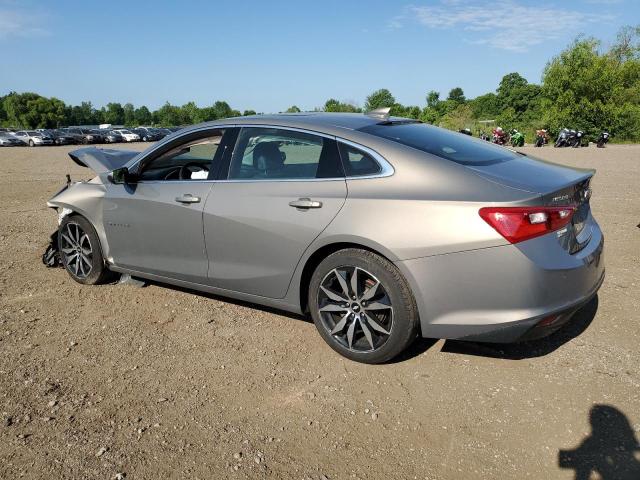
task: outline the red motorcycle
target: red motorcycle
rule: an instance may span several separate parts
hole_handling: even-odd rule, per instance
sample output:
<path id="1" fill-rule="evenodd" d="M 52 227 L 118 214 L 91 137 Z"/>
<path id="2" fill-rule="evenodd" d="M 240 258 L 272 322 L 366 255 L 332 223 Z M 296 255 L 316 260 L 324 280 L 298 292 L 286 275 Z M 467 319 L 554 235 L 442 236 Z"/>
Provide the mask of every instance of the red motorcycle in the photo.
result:
<path id="1" fill-rule="evenodd" d="M 508 143 L 509 139 L 509 138 L 506 132 L 500 127 L 497 127 L 492 130 L 492 142 L 499 145 L 504 145 Z"/>

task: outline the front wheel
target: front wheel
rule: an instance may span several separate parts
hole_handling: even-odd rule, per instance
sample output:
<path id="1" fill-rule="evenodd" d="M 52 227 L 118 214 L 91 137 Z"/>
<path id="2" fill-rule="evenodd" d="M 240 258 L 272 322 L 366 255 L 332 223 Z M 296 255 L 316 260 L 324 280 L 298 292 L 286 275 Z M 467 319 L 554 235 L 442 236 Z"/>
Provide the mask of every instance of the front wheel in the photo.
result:
<path id="1" fill-rule="evenodd" d="M 29 140 L 29 142 L 28 142 L 30 147 L 34 147 L 35 146 L 35 142 L 34 144 L 33 140 Z"/>
<path id="2" fill-rule="evenodd" d="M 408 284 L 396 266 L 386 259 L 372 252 L 358 249 L 345 249 L 332 254 L 319 264 L 312 276 L 309 287 L 309 306 L 313 320 L 321 336 L 335 351 L 352 360 L 373 364 L 389 361 L 406 349 L 416 337 L 418 322 L 418 314 L 416 304 Z"/>
<path id="3" fill-rule="evenodd" d="M 73 279 L 79 283 L 92 285 L 102 283 L 109 277 L 111 272 L 105 266 L 98 236 L 90 222 L 80 215 L 66 216 L 58 228 L 58 243 L 62 264 Z"/>

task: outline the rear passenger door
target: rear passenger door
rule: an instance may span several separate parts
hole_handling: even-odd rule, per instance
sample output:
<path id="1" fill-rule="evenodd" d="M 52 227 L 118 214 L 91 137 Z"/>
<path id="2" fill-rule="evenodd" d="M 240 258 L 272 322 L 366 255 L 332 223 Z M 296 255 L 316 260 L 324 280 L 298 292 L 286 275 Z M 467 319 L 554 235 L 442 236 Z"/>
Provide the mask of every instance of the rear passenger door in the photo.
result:
<path id="1" fill-rule="evenodd" d="M 206 247 L 209 259 L 209 279 L 211 284 L 220 288 L 272 298 L 284 298 L 296 266 L 305 250 L 335 217 L 345 202 L 347 190 L 336 142 L 333 137 L 290 129 L 254 126 L 242 128 L 235 146 L 226 177 L 216 183 L 206 202 L 204 210 L 204 227 Z"/>

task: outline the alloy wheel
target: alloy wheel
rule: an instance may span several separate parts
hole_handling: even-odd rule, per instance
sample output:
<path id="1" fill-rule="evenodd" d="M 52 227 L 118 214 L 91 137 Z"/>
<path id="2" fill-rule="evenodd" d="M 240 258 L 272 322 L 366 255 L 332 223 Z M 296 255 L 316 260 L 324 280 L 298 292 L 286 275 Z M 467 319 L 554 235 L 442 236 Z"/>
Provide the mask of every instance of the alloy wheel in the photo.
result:
<path id="1" fill-rule="evenodd" d="M 388 341 L 393 325 L 393 307 L 388 293 L 384 286 L 374 275 L 362 268 L 351 266 L 336 267 L 328 273 L 321 282 L 318 294 L 318 305 L 320 317 L 324 327 L 338 343 L 351 351 L 360 353 L 376 351 Z"/>
<path id="2" fill-rule="evenodd" d="M 93 250 L 88 234 L 76 223 L 70 222 L 65 225 L 64 230 L 61 235 L 61 242 L 60 249 L 64 257 L 64 263 L 69 271 L 78 278 L 84 279 L 91 273 L 93 262 Z"/>

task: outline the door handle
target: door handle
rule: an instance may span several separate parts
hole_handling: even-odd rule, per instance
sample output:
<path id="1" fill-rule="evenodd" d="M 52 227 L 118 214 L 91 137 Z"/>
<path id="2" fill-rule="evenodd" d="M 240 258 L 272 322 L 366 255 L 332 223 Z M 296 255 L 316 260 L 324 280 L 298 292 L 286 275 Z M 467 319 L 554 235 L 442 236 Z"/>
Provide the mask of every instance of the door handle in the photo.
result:
<path id="1" fill-rule="evenodd" d="M 194 196 L 190 194 L 186 194 L 181 197 L 176 197 L 174 201 L 185 204 L 198 203 L 201 201 L 200 197 Z"/>
<path id="2" fill-rule="evenodd" d="M 301 209 L 322 208 L 322 202 L 314 201 L 309 198 L 300 198 L 297 200 L 289 202 L 289 206 Z"/>

